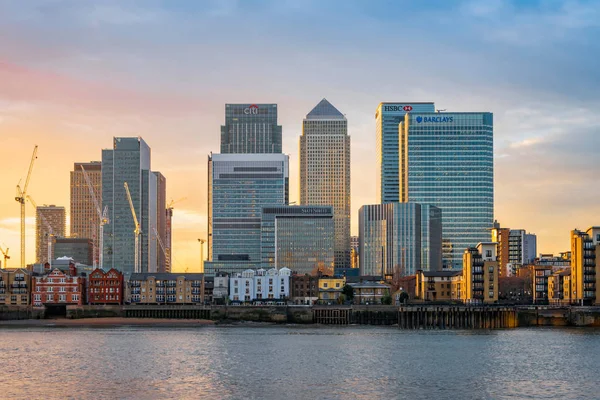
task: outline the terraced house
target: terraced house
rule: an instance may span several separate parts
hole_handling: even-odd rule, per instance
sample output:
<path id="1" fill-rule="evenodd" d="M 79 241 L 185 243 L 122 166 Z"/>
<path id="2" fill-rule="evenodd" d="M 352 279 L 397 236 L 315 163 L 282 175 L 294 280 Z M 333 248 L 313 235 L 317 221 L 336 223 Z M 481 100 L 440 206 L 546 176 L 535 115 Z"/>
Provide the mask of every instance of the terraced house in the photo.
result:
<path id="1" fill-rule="evenodd" d="M 123 274 L 115 269 L 113 268 L 107 271 L 97 268 L 89 275 L 88 290 L 88 304 L 122 304 L 124 299 L 123 280 Z"/>
<path id="2" fill-rule="evenodd" d="M 128 287 L 127 301 L 133 304 L 199 304 L 204 303 L 204 274 L 198 273 L 135 273 L 131 275 Z"/>
<path id="3" fill-rule="evenodd" d="M 30 299 L 31 277 L 30 272 L 25 269 L 19 269 L 0 269 L 0 305 L 11 305 L 26 306 L 30 304 Z"/>
<path id="4" fill-rule="evenodd" d="M 71 263 L 68 269 L 55 268 L 46 275 L 33 277 L 32 282 L 33 307 L 54 306 L 81 305 L 85 304 L 86 286 L 86 278 L 77 274 L 77 268 Z"/>

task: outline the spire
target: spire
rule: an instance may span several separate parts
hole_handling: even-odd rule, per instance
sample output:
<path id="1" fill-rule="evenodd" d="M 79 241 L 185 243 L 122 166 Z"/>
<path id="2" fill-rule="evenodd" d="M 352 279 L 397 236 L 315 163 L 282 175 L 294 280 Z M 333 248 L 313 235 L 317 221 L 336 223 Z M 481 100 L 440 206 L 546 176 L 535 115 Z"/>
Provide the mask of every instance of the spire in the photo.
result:
<path id="1" fill-rule="evenodd" d="M 345 119 L 345 116 L 338 110 L 328 101 L 324 98 L 307 114 L 306 119 L 310 120 L 319 119 Z"/>

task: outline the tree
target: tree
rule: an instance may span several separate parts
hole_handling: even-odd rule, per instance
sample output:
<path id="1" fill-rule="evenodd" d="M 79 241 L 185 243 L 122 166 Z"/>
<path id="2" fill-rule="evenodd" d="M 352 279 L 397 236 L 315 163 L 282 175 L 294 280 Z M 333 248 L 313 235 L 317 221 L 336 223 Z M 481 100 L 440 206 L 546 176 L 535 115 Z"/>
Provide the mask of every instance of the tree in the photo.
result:
<path id="1" fill-rule="evenodd" d="M 409 297 L 408 293 L 404 292 L 401 292 L 399 296 L 399 300 L 400 304 L 404 304 L 408 301 Z"/>
<path id="2" fill-rule="evenodd" d="M 392 303 L 392 298 L 388 290 L 387 289 L 384 295 L 381 299 L 381 303 L 385 305 L 391 305 Z"/>
<path id="3" fill-rule="evenodd" d="M 343 288 L 342 290 L 342 294 L 348 299 L 346 300 L 352 301 L 354 296 L 354 288 L 350 285 L 346 284 Z"/>
<path id="4" fill-rule="evenodd" d="M 346 299 L 346 297 L 343 293 L 341 294 L 340 294 L 337 300 L 337 303 L 341 305 L 345 303 Z"/>

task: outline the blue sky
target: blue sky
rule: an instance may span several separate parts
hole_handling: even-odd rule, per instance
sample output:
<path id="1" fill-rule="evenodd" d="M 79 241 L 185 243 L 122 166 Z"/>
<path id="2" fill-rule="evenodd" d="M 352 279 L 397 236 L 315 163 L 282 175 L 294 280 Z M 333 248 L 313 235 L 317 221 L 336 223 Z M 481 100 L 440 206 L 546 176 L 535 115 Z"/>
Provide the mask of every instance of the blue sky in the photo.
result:
<path id="1" fill-rule="evenodd" d="M 33 143 L 40 144 L 40 156 L 31 189 L 38 203 L 68 204 L 68 174 L 73 162 L 100 158 L 100 149 L 110 147 L 112 136 L 142 135 L 153 149 L 153 167 L 167 175 L 170 198 L 188 197 L 175 215 L 176 246 L 183 264 L 193 261 L 197 240 L 206 230 L 206 153 L 217 150 L 225 102 L 278 102 L 286 152 L 291 155 L 291 200 L 297 199 L 297 150 L 302 118 L 324 96 L 347 116 L 352 143 L 353 231 L 359 206 L 375 202 L 375 138 L 374 111 L 380 101 L 435 101 L 438 108 L 453 111 L 492 111 L 495 117 L 496 216 L 504 226 L 527 229 L 538 234 L 539 251 L 556 252 L 568 249 L 568 230 L 598 224 L 600 186 L 596 161 L 600 143 L 599 97 L 600 79 L 600 2 L 574 1 L 274 1 L 0 1 L 0 155 L 0 192 L 12 194 L 0 197 L 0 241 L 18 249 L 18 208 L 12 197 L 17 181 L 24 174 Z"/>

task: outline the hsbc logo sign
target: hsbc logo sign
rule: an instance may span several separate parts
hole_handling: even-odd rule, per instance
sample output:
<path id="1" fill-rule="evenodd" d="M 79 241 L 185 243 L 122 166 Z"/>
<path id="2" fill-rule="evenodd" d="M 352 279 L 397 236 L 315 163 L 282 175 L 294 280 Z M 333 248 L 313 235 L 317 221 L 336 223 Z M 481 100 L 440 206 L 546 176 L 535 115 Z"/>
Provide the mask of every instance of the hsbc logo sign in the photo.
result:
<path id="1" fill-rule="evenodd" d="M 407 105 L 403 107 L 403 110 L 407 112 L 408 112 L 412 111 L 413 107 L 409 105 Z"/>
<path id="2" fill-rule="evenodd" d="M 258 107 L 256 104 L 253 104 L 243 110 L 244 114 L 249 115 L 257 115 L 258 113 L 259 108 Z"/>
<path id="3" fill-rule="evenodd" d="M 383 111 L 386 112 L 400 112 L 404 111 L 405 112 L 409 112 L 413 110 L 413 107 L 410 105 L 403 105 L 405 106 L 399 105 L 384 105 L 383 107 Z"/>

